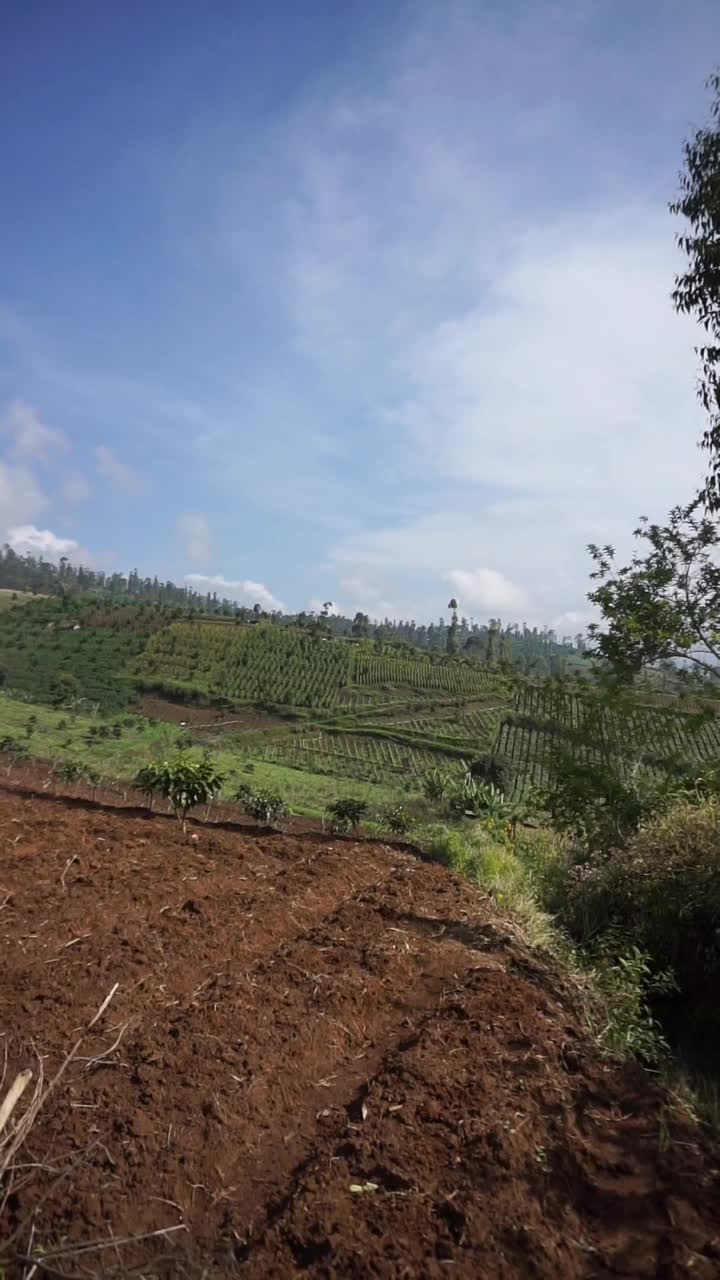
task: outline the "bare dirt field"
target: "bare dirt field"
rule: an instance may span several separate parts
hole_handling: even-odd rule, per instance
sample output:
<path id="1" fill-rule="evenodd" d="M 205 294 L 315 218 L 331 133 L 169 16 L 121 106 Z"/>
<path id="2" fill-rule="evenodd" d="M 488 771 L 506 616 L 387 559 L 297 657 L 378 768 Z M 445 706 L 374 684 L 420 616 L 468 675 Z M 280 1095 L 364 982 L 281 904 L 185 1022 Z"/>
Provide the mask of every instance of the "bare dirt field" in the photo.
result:
<path id="1" fill-rule="evenodd" d="M 19 1069 L 42 1065 L 47 1085 L 115 983 L 119 985 L 105 1013 L 85 1036 L 12 1161 L 0 1221 L 0 1276 L 280 1277 L 449 1277 L 513 1280 L 600 1277 L 716 1278 L 720 1275 L 720 1181 L 716 1155 L 646 1074 L 604 1061 L 584 1036 L 570 995 L 552 964 L 515 941 L 481 894 L 459 878 L 397 849 L 308 833 L 276 834 L 202 827 L 187 841 L 174 820 L 29 793 L 7 779 L 0 788 L 0 1058 L 8 1050 L 1 1100 Z M 32 1083 L 9 1124 L 23 1115 Z"/>

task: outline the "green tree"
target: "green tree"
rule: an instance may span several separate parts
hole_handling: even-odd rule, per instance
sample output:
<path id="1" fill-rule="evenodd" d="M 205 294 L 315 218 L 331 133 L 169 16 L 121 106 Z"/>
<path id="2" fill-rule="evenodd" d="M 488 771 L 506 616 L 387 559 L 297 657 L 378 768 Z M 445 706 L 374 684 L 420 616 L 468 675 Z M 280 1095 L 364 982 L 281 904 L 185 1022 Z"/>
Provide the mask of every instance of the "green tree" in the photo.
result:
<path id="1" fill-rule="evenodd" d="M 358 611 L 353 620 L 351 631 L 352 635 L 357 638 L 368 638 L 370 633 L 370 624 L 368 615 Z"/>
<path id="2" fill-rule="evenodd" d="M 220 791 L 225 778 L 215 768 L 211 759 L 206 756 L 199 761 L 193 761 L 181 754 L 173 760 L 167 760 L 144 767 L 137 775 L 134 783 L 146 794 L 158 793 L 168 800 L 185 833 L 189 810 L 200 804 L 209 803 Z"/>
<path id="3" fill-rule="evenodd" d="M 446 650 L 449 656 L 453 656 L 457 654 L 459 648 L 458 633 L 458 602 L 454 597 L 450 599 L 447 607 L 451 612 L 451 624 L 447 631 L 446 642 Z"/>
<path id="4" fill-rule="evenodd" d="M 673 509 L 666 527 L 643 520 L 634 535 L 648 546 L 646 555 L 635 555 L 628 566 L 617 568 L 612 546 L 589 548 L 596 567 L 591 576 L 601 584 L 588 597 L 601 610 L 603 621 L 588 628 L 593 644 L 589 652 L 611 664 L 615 673 L 626 682 L 646 668 L 668 660 L 680 660 L 684 666 L 720 683 L 720 527 L 717 521 L 702 516 L 693 507 Z"/>
<path id="5" fill-rule="evenodd" d="M 689 228 L 678 235 L 678 242 L 688 258 L 688 270 L 676 277 L 673 299 L 678 312 L 695 315 L 708 336 L 707 344 L 696 349 L 702 365 L 697 393 L 710 421 L 702 438 L 702 446 L 710 452 L 710 468 L 701 497 L 710 511 L 720 511 L 720 71 L 709 77 L 708 86 L 712 94 L 709 124 L 697 130 L 684 147 L 685 166 L 680 179 L 680 196 L 670 207 L 672 212 L 685 218 Z"/>

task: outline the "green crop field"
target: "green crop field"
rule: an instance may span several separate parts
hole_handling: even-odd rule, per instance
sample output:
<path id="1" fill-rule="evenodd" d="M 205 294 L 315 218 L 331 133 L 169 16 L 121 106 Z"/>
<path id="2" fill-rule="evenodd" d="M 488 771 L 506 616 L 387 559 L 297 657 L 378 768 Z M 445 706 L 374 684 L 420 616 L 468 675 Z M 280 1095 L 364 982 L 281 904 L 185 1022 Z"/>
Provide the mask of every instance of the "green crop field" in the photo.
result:
<path id="1" fill-rule="evenodd" d="M 379 783 L 391 780 L 417 789 L 423 775 L 435 767 L 451 767 L 458 764 L 442 754 L 420 747 L 412 747 L 390 739 L 356 734 L 328 733 L 320 732 L 312 735 L 295 737 L 265 748 L 262 759 L 276 761 L 309 771 Z"/>
<path id="2" fill-rule="evenodd" d="M 706 710 L 703 716 L 671 708 L 649 707 L 638 704 L 617 710 L 601 707 L 593 697 L 561 694 L 543 687 L 527 686 L 518 691 L 513 712 L 499 726 L 493 753 L 509 762 L 515 778 L 515 795 L 524 794 L 531 785 L 542 785 L 545 779 L 548 754 L 559 740 L 571 748 L 574 759 L 589 763 L 613 756 L 622 759 L 629 768 L 663 772 L 675 767 L 720 757 L 720 716 Z"/>
<path id="3" fill-rule="evenodd" d="M 498 677 L 478 663 L 465 663 L 450 659 L 430 659 L 424 655 L 408 658 L 385 654 L 381 655 L 357 650 L 351 678 L 354 685 L 363 686 L 387 685 L 422 690 L 433 690 L 461 694 L 481 693 L 492 687 L 497 681 Z"/>
<path id="4" fill-rule="evenodd" d="M 173 611 L 131 603 L 119 604 L 86 597 L 77 602 L 64 602 L 56 598 L 35 597 L 21 608 L 13 608 L 0 612 L 0 668 L 5 686 L 39 702 L 63 701 L 73 697 L 107 710 L 122 710 L 134 696 L 134 690 L 125 677 L 129 661 L 141 653 L 153 631 L 164 626 L 174 615 Z"/>
<path id="5" fill-rule="evenodd" d="M 130 670 L 140 688 L 187 695 L 200 694 L 239 703 L 264 702 L 327 709 L 341 706 L 358 708 L 398 698 L 398 690 L 409 690 L 411 696 L 422 693 L 482 694 L 496 685 L 498 677 L 484 670 L 482 664 L 432 658 L 423 654 L 410 658 L 380 655 L 343 640 L 332 640 L 288 627 L 217 624 L 205 621 L 177 622 L 154 635 Z"/>
<path id="6" fill-rule="evenodd" d="M 30 759 L 42 761 L 49 771 L 70 762 L 91 770 L 105 780 L 129 783 L 144 764 L 177 751 L 188 743 L 182 727 L 162 721 L 150 721 L 138 715 L 98 716 L 30 703 L 0 691 L 0 742 L 9 747 L 8 739 L 20 744 Z M 364 799 L 375 813 L 396 802 L 406 793 L 396 777 L 361 778 L 311 770 L 308 760 L 299 758 L 296 764 L 262 758 L 262 750 L 247 750 L 240 742 L 224 747 L 221 742 L 212 753 L 218 768 L 226 777 L 221 799 L 231 800 L 240 782 L 280 792 L 293 813 L 314 817 L 321 816 L 330 802 L 350 795 Z M 0 769 L 11 770 L 18 759 L 15 750 L 0 750 Z M 190 750 L 196 754 L 199 747 Z"/>
<path id="7" fill-rule="evenodd" d="M 4 611 L 40 598 L 32 593 L 25 591 L 17 591 L 6 588 L 0 588 L 0 612 Z"/>
<path id="8" fill-rule="evenodd" d="M 352 649 L 347 643 L 310 636 L 296 629 L 257 625 L 226 625 L 204 622 L 178 622 L 157 633 L 131 669 L 139 687 L 177 693 L 199 693 L 236 702 L 274 702 L 302 706 L 331 707 L 335 705 L 340 689 L 347 685 L 351 667 Z"/>

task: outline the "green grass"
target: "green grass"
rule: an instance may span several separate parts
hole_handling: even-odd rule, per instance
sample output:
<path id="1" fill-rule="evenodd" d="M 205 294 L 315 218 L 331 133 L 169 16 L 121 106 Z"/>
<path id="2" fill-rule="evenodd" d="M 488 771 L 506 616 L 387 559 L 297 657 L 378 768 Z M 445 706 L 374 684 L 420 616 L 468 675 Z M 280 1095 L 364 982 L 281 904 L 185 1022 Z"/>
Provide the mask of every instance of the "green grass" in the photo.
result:
<path id="1" fill-rule="evenodd" d="M 300 816 L 322 817 L 328 804 L 335 800 L 352 796 L 366 801 L 372 812 L 378 812 L 400 801 L 408 801 L 409 795 L 399 786 L 377 784 L 331 777 L 265 761 L 239 758 L 236 754 L 220 751 L 213 756 L 218 768 L 229 776 L 223 793 L 229 798 L 240 782 L 246 783 L 254 789 L 269 789 L 282 795 L 292 813 Z M 253 764 L 252 772 L 245 772 L 244 763 Z"/>
<path id="2" fill-rule="evenodd" d="M 162 752 L 175 749 L 180 732 L 179 727 L 161 722 L 150 722 L 138 716 L 97 717 L 19 700 L 0 692 L 0 737 L 11 736 L 26 746 L 31 756 L 54 762 L 72 761 L 93 768 L 108 778 L 131 779 L 143 763 Z M 103 726 L 111 727 L 116 722 L 121 724 L 121 737 L 95 738 L 89 742 L 89 732 Z M 35 720 L 33 731 L 28 737 L 27 726 L 33 716 Z M 131 727 L 123 723 L 124 719 L 133 719 Z"/>
<path id="3" fill-rule="evenodd" d="M 73 762 L 92 768 L 106 778 L 130 781 L 142 765 L 162 755 L 176 752 L 184 732 L 179 726 L 159 721 L 150 721 L 138 716 L 98 717 L 51 708 L 19 700 L 0 692 L 0 737 L 11 736 L 27 746 L 31 756 L 56 763 Z M 362 781 L 341 780 L 261 760 L 239 745 L 212 751 L 219 770 L 227 775 L 222 799 L 231 799 L 240 782 L 280 792 L 293 813 L 311 817 L 321 816 L 330 801 L 349 796 L 365 799 L 374 813 L 409 797 L 401 783 L 380 785 Z M 89 738 L 90 731 L 116 723 L 121 724 L 121 737 Z M 28 738 L 26 730 L 31 717 L 36 717 L 33 731 Z M 132 725 L 124 725 L 124 719 L 132 719 Z"/>
<path id="4" fill-rule="evenodd" d="M 22 591 L 17 591 L 6 588 L 0 588 L 0 612 L 13 608 L 18 605 L 24 604 L 40 597 L 30 592 Z"/>

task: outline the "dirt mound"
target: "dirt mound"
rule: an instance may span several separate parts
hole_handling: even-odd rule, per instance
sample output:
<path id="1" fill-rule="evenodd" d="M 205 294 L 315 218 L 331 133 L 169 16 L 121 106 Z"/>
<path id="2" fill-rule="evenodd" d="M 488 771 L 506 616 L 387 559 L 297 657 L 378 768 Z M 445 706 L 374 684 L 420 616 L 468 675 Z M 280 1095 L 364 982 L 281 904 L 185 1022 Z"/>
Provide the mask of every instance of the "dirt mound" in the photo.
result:
<path id="1" fill-rule="evenodd" d="M 553 969 L 512 941 L 481 895 L 444 870 L 383 846 L 292 835 L 263 836 L 208 828 L 186 843 L 174 821 L 27 796 L 11 789 L 0 791 L 0 936 L 3 950 L 0 1025 L 9 1052 L 5 1085 L 40 1053 L 48 1081 L 114 984 L 120 988 L 44 1106 L 17 1161 L 0 1228 L 6 1276 L 114 1275 L 287 1277 L 529 1277 L 717 1277 L 720 1273 L 718 1172 L 695 1131 L 641 1072 L 609 1066 L 586 1041 Z"/>

